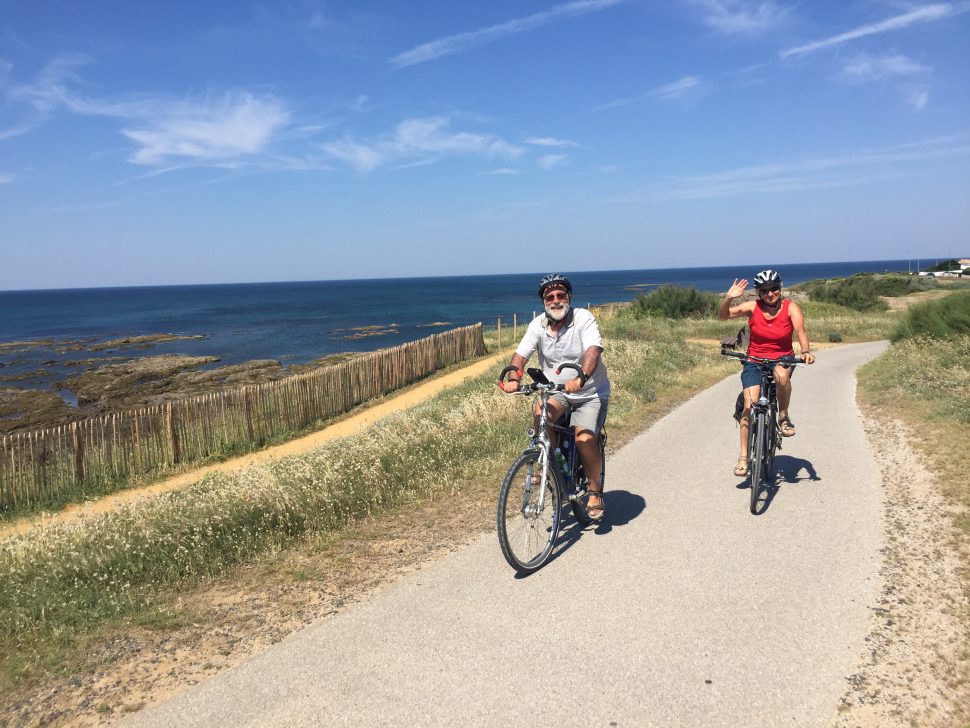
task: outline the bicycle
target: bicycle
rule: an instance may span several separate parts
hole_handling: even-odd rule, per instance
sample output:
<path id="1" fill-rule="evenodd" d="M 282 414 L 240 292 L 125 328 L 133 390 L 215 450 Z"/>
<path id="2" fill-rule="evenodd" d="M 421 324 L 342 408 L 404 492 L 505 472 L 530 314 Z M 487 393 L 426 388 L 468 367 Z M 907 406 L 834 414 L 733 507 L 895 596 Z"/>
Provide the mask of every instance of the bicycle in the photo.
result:
<path id="1" fill-rule="evenodd" d="M 549 382 L 541 370 L 530 367 L 527 371 L 534 382 L 519 387 L 515 394 L 529 396 L 538 393 L 541 401 L 538 428 L 527 428 L 529 443 L 520 456 L 513 462 L 503 480 L 499 495 L 496 514 L 499 543 L 505 560 L 521 574 L 531 573 L 542 567 L 550 558 L 560 530 L 563 504 L 569 502 L 576 521 L 584 528 L 593 522 L 587 511 L 589 481 L 575 446 L 575 434 L 568 421 L 551 422 L 548 413 L 548 402 L 553 393 L 563 391 L 563 385 Z M 607 436 L 604 428 L 600 428 L 598 443 L 602 465 L 600 484 L 603 489 L 605 481 L 605 448 Z M 559 435 L 559 445 L 555 448 L 549 434 L 549 429 Z M 583 372 L 578 364 L 562 364 L 557 373 L 568 367 Z M 514 367 L 506 367 L 499 376 L 501 382 Z"/>
<path id="2" fill-rule="evenodd" d="M 761 373 L 760 395 L 757 402 L 752 402 L 749 420 L 748 453 L 748 467 L 751 484 L 750 503 L 751 514 L 757 514 L 760 495 L 763 489 L 771 484 L 773 477 L 773 464 L 777 450 L 782 449 L 781 438 L 777 420 L 778 406 L 773 370 L 776 365 L 781 364 L 794 366 L 806 363 L 792 356 L 787 356 L 776 359 L 754 357 L 742 352 L 728 351 L 723 346 L 720 354 L 758 365 Z"/>

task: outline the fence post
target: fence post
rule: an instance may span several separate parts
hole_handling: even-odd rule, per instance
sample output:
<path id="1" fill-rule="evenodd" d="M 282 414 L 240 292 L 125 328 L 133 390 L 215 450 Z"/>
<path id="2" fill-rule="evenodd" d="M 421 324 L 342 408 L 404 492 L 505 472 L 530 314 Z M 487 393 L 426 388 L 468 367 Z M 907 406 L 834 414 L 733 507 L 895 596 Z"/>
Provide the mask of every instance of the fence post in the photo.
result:
<path id="1" fill-rule="evenodd" d="M 517 330 L 517 313 L 513 313 L 513 343 L 518 339 Z"/>
<path id="2" fill-rule="evenodd" d="M 498 346 L 501 347 L 501 332 L 502 326 L 501 317 L 497 317 L 497 338 Z"/>
<path id="3" fill-rule="evenodd" d="M 243 392 L 244 396 L 244 409 L 248 436 L 250 444 L 255 443 L 255 438 L 254 427 L 252 419 L 252 406 L 249 387 L 246 387 Z"/>
<path id="4" fill-rule="evenodd" d="M 78 436 L 78 422 L 76 421 L 71 423 L 72 444 L 74 452 L 74 464 L 75 484 L 80 485 L 84 482 L 84 440 Z"/>
<path id="5" fill-rule="evenodd" d="M 172 446 L 172 464 L 175 465 L 180 461 L 180 447 L 175 419 L 174 402 L 170 400 L 167 404 L 167 419 L 168 431 Z"/>

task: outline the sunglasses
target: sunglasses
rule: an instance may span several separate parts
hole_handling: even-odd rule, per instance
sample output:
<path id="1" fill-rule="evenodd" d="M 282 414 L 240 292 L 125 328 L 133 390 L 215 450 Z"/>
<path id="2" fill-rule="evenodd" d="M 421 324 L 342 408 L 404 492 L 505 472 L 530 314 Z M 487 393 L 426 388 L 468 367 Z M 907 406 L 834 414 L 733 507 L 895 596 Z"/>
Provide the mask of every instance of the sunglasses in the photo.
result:
<path id="1" fill-rule="evenodd" d="M 564 292 L 554 292 L 548 294 L 543 297 L 544 302 L 552 302 L 558 300 L 568 301 L 568 295 Z"/>
<path id="2" fill-rule="evenodd" d="M 769 288 L 759 288 L 758 291 L 759 295 L 764 295 L 768 293 L 775 293 L 780 291 L 781 287 L 777 285 Z"/>

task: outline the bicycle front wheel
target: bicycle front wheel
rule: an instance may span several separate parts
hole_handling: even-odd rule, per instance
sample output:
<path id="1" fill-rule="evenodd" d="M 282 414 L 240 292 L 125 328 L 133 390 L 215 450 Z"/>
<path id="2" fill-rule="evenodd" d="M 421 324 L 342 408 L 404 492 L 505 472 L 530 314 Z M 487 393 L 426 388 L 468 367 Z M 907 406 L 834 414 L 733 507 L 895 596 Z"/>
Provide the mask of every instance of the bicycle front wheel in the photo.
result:
<path id="1" fill-rule="evenodd" d="M 547 467 L 547 474 L 544 480 L 540 451 L 533 450 L 526 452 L 513 463 L 506 475 L 500 491 L 497 510 L 497 527 L 500 546 L 504 557 L 511 566 L 521 573 L 530 573 L 542 567 L 552 554 L 560 526 L 562 484 L 557 468 Z"/>
<path id="2" fill-rule="evenodd" d="M 749 453 L 751 486 L 750 499 L 750 510 L 752 514 L 757 514 L 758 503 L 765 473 L 766 421 L 764 412 L 758 412 L 752 425 L 752 433 Z"/>

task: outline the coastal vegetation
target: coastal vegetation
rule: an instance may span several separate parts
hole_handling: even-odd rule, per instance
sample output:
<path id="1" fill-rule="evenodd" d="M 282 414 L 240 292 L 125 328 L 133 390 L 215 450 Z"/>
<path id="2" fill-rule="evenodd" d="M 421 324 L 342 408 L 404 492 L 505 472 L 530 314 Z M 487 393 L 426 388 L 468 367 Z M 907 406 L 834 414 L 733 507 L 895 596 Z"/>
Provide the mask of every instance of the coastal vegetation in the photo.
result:
<path id="1" fill-rule="evenodd" d="M 965 282 L 957 280 L 943 282 L 932 276 L 908 275 L 894 273 L 886 274 L 860 273 L 846 278 L 826 279 L 816 279 L 794 286 L 793 290 L 806 293 L 812 301 L 832 303 L 859 311 L 875 311 L 886 310 L 890 307 L 885 299 L 904 297 L 914 293 L 951 289 L 964 286 Z"/>
<path id="2" fill-rule="evenodd" d="M 715 315 L 720 299 L 717 294 L 701 291 L 692 287 L 662 286 L 648 293 L 638 296 L 632 306 L 633 315 L 638 317 L 649 316 L 662 316 L 673 319 L 690 318 L 708 318 Z"/>
<path id="3" fill-rule="evenodd" d="M 951 294 L 943 298 L 925 301 L 908 308 L 892 335 L 892 339 L 897 342 L 908 339 L 923 338 L 947 340 L 963 335 L 970 334 L 970 291 Z"/>

